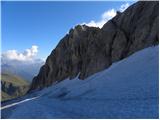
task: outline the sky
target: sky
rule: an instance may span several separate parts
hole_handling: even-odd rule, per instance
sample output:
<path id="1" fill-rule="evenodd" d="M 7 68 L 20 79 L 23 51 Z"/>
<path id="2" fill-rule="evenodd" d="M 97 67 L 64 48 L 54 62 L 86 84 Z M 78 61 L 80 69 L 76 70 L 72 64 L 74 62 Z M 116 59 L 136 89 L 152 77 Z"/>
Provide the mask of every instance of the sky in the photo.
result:
<path id="1" fill-rule="evenodd" d="M 1 12 L 2 20 L 1 18 L 2 34 L 2 55 L 9 59 L 30 60 L 36 57 L 45 60 L 46 58 L 56 46 L 61 39 L 67 34 L 69 30 L 78 24 L 86 24 L 89 26 L 102 27 L 104 23 L 116 15 L 116 10 L 123 11 L 129 6 L 135 2 L 131 1 L 106 1 L 100 2 L 96 1 L 92 2 L 86 1 L 82 2 L 74 1 L 67 2 L 63 1 L 59 2 L 53 1 L 43 2 L 45 1 L 37 2 L 30 1 L 26 2 L 18 1 L 11 2 L 3 1 L 1 5 Z"/>

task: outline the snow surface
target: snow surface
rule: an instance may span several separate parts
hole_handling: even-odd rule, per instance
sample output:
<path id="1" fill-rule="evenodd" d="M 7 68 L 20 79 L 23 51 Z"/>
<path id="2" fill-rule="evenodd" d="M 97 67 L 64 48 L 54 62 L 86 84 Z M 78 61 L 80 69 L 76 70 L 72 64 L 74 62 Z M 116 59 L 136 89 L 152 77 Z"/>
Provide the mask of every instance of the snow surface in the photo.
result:
<path id="1" fill-rule="evenodd" d="M 159 46 L 147 48 L 136 53 L 125 59 L 113 64 L 112 66 L 105 70 L 101 72 L 95 74 L 91 76 L 85 80 L 80 80 L 77 78 L 71 80 L 67 79 L 57 84 L 47 88 L 45 88 L 41 91 L 33 93 L 33 98 L 36 96 L 40 96 L 38 98 L 15 105 L 2 110 L 2 118 L 44 118 L 42 119 L 49 118 L 158 118 L 158 94 L 158 88 L 159 90 L 158 81 L 158 68 L 159 70 L 158 52 Z M 24 97 L 25 100 L 29 97 Z M 32 96 L 31 94 L 27 96 Z"/>
<path id="2" fill-rule="evenodd" d="M 22 100 L 19 102 L 17 102 L 4 106 L 1 107 L 1 110 L 12 107 L 13 106 L 26 102 L 32 100 L 36 99 L 40 96 L 36 96 L 38 97 L 29 98 Z"/>

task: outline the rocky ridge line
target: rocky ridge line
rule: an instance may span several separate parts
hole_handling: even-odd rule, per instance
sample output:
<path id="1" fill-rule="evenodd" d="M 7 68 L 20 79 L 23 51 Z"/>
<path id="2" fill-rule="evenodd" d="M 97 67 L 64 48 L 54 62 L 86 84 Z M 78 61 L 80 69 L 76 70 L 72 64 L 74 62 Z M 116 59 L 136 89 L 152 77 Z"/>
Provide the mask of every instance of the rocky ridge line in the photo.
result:
<path id="1" fill-rule="evenodd" d="M 109 67 L 113 63 L 127 57 L 137 51 L 153 45 L 159 44 L 159 5 L 158 1 L 139 1 L 131 6 L 126 10 L 122 13 L 118 13 L 114 18 L 110 20 L 101 28 L 89 27 L 85 25 L 79 25 L 74 28 L 70 30 L 69 34 L 68 34 L 63 38 L 61 40 L 55 49 L 51 53 L 48 57 L 45 64 L 41 68 L 38 75 L 34 78 L 30 90 L 32 90 L 49 86 L 53 83 L 61 81 L 68 78 L 72 79 L 78 75 L 80 79 L 84 79 L 93 74 Z"/>

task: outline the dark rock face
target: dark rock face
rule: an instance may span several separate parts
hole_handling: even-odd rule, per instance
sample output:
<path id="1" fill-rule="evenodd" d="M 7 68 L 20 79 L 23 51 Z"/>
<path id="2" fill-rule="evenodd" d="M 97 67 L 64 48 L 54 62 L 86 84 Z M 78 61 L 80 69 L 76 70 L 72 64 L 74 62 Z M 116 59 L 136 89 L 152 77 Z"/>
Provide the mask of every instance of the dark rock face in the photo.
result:
<path id="1" fill-rule="evenodd" d="M 42 66 L 38 75 L 34 78 L 32 83 L 31 90 L 45 87 L 51 85 L 52 83 L 61 81 L 67 78 L 75 78 L 78 74 L 80 79 L 84 79 L 89 76 L 95 73 L 105 69 L 111 65 L 112 63 L 120 60 L 126 57 L 139 50 L 159 43 L 159 5 L 158 1 L 144 1 L 140 1 L 130 6 L 127 10 L 122 13 L 117 14 L 114 18 L 107 22 L 101 29 L 87 26 L 83 25 L 82 26 L 78 25 L 73 29 L 71 29 L 69 33 L 61 40 L 57 46 L 51 53 L 48 57 L 44 66 Z"/>

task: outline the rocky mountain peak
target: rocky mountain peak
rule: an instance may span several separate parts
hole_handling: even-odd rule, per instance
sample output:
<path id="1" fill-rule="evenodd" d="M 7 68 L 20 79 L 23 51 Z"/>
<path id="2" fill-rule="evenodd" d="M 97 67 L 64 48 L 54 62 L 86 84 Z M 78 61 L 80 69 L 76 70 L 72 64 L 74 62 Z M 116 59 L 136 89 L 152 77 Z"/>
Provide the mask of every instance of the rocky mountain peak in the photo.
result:
<path id="1" fill-rule="evenodd" d="M 132 54 L 137 51 L 153 45 L 158 44 L 159 40 L 158 34 L 159 34 L 159 1 L 139 1 L 131 6 L 125 11 L 122 13 L 118 13 L 114 18 L 110 20 L 101 28 L 89 27 L 85 25 L 78 25 L 73 29 L 71 29 L 67 35 L 63 38 L 61 40 L 55 49 L 51 53 L 48 57 L 45 64 L 41 68 L 39 73 L 33 80 L 30 90 L 41 88 L 48 86 L 55 82 L 64 80 L 64 79 L 68 78 L 72 79 L 78 75 L 80 79 L 84 79 L 93 74 L 109 67 L 113 63 L 122 59 Z"/>

